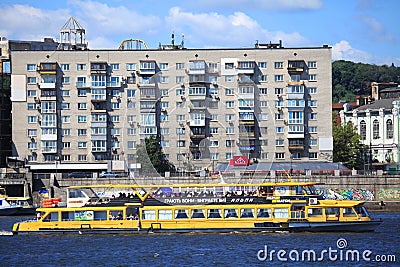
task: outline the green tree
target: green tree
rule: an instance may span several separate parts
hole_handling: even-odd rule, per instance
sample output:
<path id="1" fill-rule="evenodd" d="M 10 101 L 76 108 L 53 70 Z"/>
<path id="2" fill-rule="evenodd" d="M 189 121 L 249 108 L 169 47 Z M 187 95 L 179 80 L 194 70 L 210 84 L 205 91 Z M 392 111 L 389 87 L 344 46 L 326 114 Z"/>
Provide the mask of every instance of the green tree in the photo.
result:
<path id="1" fill-rule="evenodd" d="M 149 175 L 153 176 L 159 174 L 163 174 L 167 171 L 173 171 L 176 167 L 167 160 L 165 158 L 158 140 L 155 136 L 151 136 L 144 139 L 144 142 L 138 145 L 137 148 L 136 154 L 138 162 L 141 164 L 141 170 L 142 174 Z"/>
<path id="2" fill-rule="evenodd" d="M 357 132 L 356 127 L 350 122 L 344 125 L 333 123 L 333 162 L 341 162 L 347 167 L 351 169 L 363 169 L 363 158 L 364 156 L 362 152 L 360 140 L 361 140 L 361 136 Z"/>

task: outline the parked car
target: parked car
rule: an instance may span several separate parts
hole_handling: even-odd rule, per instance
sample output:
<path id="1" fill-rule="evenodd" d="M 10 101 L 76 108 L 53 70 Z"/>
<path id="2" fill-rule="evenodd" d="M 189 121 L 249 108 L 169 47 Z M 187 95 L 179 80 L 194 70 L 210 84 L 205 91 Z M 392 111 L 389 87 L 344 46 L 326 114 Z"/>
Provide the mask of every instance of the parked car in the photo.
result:
<path id="1" fill-rule="evenodd" d="M 68 174 L 68 177 L 71 178 L 90 178 L 91 176 L 91 174 L 90 173 L 80 172 L 72 172 Z"/>
<path id="2" fill-rule="evenodd" d="M 111 172 L 101 172 L 99 176 L 99 177 L 103 178 L 108 177 L 120 177 L 120 174 Z"/>

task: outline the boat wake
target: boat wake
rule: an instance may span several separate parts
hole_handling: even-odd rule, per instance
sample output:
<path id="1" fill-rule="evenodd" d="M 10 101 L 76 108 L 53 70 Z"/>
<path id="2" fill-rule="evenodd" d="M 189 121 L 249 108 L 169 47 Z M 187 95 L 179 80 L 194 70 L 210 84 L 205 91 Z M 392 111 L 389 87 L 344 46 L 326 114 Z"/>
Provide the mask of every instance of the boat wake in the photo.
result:
<path id="1" fill-rule="evenodd" d="M 0 236 L 3 236 L 12 235 L 14 234 L 10 231 L 6 231 L 0 230 Z"/>

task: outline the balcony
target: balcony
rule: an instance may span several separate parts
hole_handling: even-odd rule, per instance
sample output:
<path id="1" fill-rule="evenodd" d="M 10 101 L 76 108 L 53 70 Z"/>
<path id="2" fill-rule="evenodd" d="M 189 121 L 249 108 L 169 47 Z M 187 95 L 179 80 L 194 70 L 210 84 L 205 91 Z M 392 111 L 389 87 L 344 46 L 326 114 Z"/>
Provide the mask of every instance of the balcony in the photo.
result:
<path id="1" fill-rule="evenodd" d="M 138 87 L 143 88 L 155 88 L 156 84 L 156 80 L 155 77 L 148 78 L 144 77 L 143 77 L 138 84 Z"/>
<path id="2" fill-rule="evenodd" d="M 114 88 L 118 88 L 122 86 L 122 82 L 118 81 L 114 81 L 112 82 L 107 82 L 106 85 L 107 87 Z"/>
<path id="3" fill-rule="evenodd" d="M 91 101 L 94 102 L 103 102 L 107 101 L 107 99 L 106 95 L 91 95 Z"/>
<path id="4" fill-rule="evenodd" d="M 288 64 L 288 68 L 287 68 L 289 73 L 300 73 L 304 72 L 305 68 L 305 63 L 302 59 L 301 61 L 289 61 Z"/>
<path id="5" fill-rule="evenodd" d="M 256 66 L 254 61 L 239 61 L 236 69 L 239 74 L 254 74 L 255 66 Z"/>
<path id="6" fill-rule="evenodd" d="M 82 82 L 76 82 L 76 87 L 79 88 L 89 88 L 90 87 L 90 83 Z"/>
<path id="7" fill-rule="evenodd" d="M 304 81 L 300 80 L 298 81 L 289 81 L 288 84 L 290 86 L 300 86 L 304 85 Z"/>
<path id="8" fill-rule="evenodd" d="M 41 136 L 41 140 L 44 141 L 56 141 L 57 139 L 57 133 L 53 134 L 42 134 Z"/>
<path id="9" fill-rule="evenodd" d="M 289 150 L 294 151 L 300 151 L 304 150 L 304 145 L 302 144 L 292 144 L 294 145 L 289 145 Z"/>
<path id="10" fill-rule="evenodd" d="M 205 75 L 206 73 L 206 64 L 204 60 L 194 60 L 189 62 L 189 69 L 187 73 L 190 75 Z"/>
<path id="11" fill-rule="evenodd" d="M 107 72 L 107 62 L 92 62 L 91 61 L 90 66 L 91 73 L 102 74 L 106 74 Z"/>
<path id="12" fill-rule="evenodd" d="M 154 75 L 156 72 L 156 62 L 152 60 L 148 60 L 150 61 L 140 61 L 140 65 L 139 74 L 142 75 Z"/>
<path id="13" fill-rule="evenodd" d="M 197 74 L 193 75 L 189 75 L 189 83 L 192 87 L 193 86 L 196 84 L 203 85 L 204 83 L 208 83 L 208 81 L 205 75 L 200 74 Z"/>
<path id="14" fill-rule="evenodd" d="M 245 75 L 239 75 L 238 82 L 240 84 L 252 84 L 252 86 L 255 82 L 254 83 L 254 78 L 253 76 Z"/>
<path id="15" fill-rule="evenodd" d="M 55 89 L 56 87 L 56 83 L 54 82 L 41 82 L 43 83 L 39 83 L 39 88 L 42 89 Z"/>
<path id="16" fill-rule="evenodd" d="M 55 153 L 57 152 L 57 148 L 55 147 L 42 147 L 41 150 L 42 153 Z"/>
<path id="17" fill-rule="evenodd" d="M 56 75 L 57 71 L 57 63 L 40 63 L 39 67 L 37 68 L 38 72 L 42 75 Z"/>
<path id="18" fill-rule="evenodd" d="M 240 145 L 239 148 L 240 151 L 253 151 L 255 150 L 255 146 L 254 145 L 244 146 Z"/>

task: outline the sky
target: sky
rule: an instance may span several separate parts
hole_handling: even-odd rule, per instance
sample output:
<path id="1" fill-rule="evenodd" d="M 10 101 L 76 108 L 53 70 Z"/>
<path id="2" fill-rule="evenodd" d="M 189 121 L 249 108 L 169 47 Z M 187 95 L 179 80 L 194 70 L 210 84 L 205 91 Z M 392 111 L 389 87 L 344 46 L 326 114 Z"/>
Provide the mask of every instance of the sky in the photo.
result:
<path id="1" fill-rule="evenodd" d="M 10 40 L 41 40 L 45 37 L 52 37 L 59 41 L 59 31 L 70 17 L 74 16 L 86 31 L 86 39 L 90 49 L 117 49 L 123 40 L 134 38 L 144 40 L 149 48 L 157 48 L 159 44 L 171 44 L 171 34 L 175 33 L 175 44 L 179 44 L 184 33 L 184 45 L 188 48 L 221 48 L 254 47 L 254 43 L 277 43 L 281 40 L 284 47 L 319 47 L 326 44 L 332 47 L 332 60 L 346 60 L 371 64 L 400 66 L 400 1 L 396 0 L 219 0 L 178 0 L 174 1 L 160 0 L 93 0 L 89 1 L 79 0 L 1 0 L 0 5 L 0 35 Z"/>

